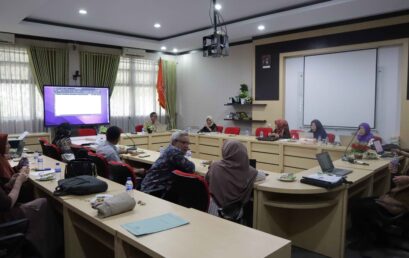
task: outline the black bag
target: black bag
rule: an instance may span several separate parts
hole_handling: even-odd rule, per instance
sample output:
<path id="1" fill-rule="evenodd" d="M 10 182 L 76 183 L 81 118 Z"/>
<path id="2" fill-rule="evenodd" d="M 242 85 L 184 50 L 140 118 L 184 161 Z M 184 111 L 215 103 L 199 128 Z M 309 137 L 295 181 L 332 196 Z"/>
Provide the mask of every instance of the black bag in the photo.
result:
<path id="1" fill-rule="evenodd" d="M 313 178 L 308 176 L 303 176 L 300 182 L 303 183 L 316 186 L 321 187 L 328 189 L 331 189 L 341 185 L 345 183 L 346 184 L 352 184 L 352 182 L 346 180 L 345 177 L 340 177 L 336 176 L 336 178 L 339 180 L 333 181 L 328 181 L 324 179 L 317 178 Z"/>
<path id="2" fill-rule="evenodd" d="M 60 180 L 58 181 L 58 185 L 54 191 L 54 195 L 58 196 L 71 195 L 69 194 L 76 195 L 86 195 L 96 193 L 105 192 L 108 187 L 107 183 L 95 177 L 87 175 L 82 175 L 71 178 Z"/>
<path id="3" fill-rule="evenodd" d="M 82 175 L 86 175 L 95 176 L 97 175 L 97 169 L 96 164 L 90 159 L 86 158 L 82 158 L 80 159 L 76 159 L 68 162 L 68 163 L 65 168 L 65 179 L 74 177 Z"/>

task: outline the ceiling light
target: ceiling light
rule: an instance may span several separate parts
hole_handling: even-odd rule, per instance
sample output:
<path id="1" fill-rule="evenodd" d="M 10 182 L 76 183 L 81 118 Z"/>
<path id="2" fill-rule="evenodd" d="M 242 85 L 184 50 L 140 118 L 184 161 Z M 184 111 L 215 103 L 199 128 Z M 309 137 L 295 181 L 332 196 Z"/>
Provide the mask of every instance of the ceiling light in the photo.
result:
<path id="1" fill-rule="evenodd" d="M 165 51 L 167 49 L 166 46 L 162 46 L 161 49 L 161 50 Z"/>
<path id="2" fill-rule="evenodd" d="M 263 25 L 259 25 L 258 28 L 259 31 L 263 31 L 265 28 L 265 26 Z"/>
<path id="3" fill-rule="evenodd" d="M 221 4 L 217 3 L 215 6 L 215 9 L 219 11 L 223 8 L 222 7 Z"/>
<path id="4" fill-rule="evenodd" d="M 173 50 L 174 53 L 177 53 L 178 51 L 177 47 L 176 49 L 175 47 Z"/>
<path id="5" fill-rule="evenodd" d="M 161 26 L 161 24 L 157 23 L 155 23 L 154 26 L 156 28 L 160 28 Z"/>
<path id="6" fill-rule="evenodd" d="M 87 10 L 83 9 L 79 9 L 79 14 L 85 15 L 86 13 L 87 15 Z"/>

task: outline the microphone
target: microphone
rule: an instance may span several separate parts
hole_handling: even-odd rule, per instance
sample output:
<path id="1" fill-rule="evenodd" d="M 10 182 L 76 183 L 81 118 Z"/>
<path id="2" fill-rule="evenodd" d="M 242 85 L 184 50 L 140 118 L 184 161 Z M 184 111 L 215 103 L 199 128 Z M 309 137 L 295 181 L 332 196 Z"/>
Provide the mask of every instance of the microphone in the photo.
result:
<path id="1" fill-rule="evenodd" d="M 128 151 L 132 150 L 136 150 L 137 148 L 135 143 L 133 139 L 131 139 L 133 138 L 129 136 L 127 132 L 126 134 L 125 134 L 128 139 L 134 144 L 130 146 L 132 147 L 128 147 L 127 150 Z M 128 144 L 127 146 L 129 146 Z"/>
<path id="2" fill-rule="evenodd" d="M 350 141 L 345 150 L 343 155 L 341 159 L 344 161 L 347 161 L 351 163 L 355 163 L 355 159 L 351 158 L 347 156 L 347 151 L 350 146 L 355 138 L 359 131 L 359 126 L 356 131 Z"/>

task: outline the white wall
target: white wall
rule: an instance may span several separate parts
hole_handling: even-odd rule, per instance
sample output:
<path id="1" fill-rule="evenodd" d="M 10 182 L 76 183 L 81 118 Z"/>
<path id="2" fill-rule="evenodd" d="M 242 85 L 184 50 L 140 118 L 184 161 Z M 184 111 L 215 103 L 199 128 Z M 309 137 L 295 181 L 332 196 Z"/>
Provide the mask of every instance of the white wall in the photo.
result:
<path id="1" fill-rule="evenodd" d="M 376 112 L 375 133 L 379 134 L 386 142 L 390 142 L 400 135 L 400 67 L 402 52 L 401 47 L 395 46 L 391 47 L 384 47 L 378 48 L 377 79 L 376 102 Z M 303 128 L 302 114 L 303 100 L 303 72 L 304 66 L 303 57 L 294 57 L 285 59 L 285 117 L 288 121 L 291 128 Z M 328 129 L 327 131 L 337 135 L 344 134 L 349 134 L 353 131 Z M 366 108 L 363 104 L 362 108 Z M 321 121 L 325 125 L 325 121 Z M 336 101 L 336 96 L 333 100 Z"/>
<path id="2" fill-rule="evenodd" d="M 231 112 L 240 111 L 249 111 L 246 113 L 251 114 L 250 109 L 235 109 L 228 106 L 224 106 L 230 96 L 236 96 L 239 92 L 240 84 L 244 83 L 248 85 L 251 93 L 252 83 L 252 54 L 253 49 L 251 44 L 245 44 L 231 47 L 229 57 L 218 58 L 204 57 L 200 51 L 195 53 L 183 55 L 178 57 L 177 74 L 177 122 L 178 128 L 195 127 L 203 127 L 206 115 L 211 115 L 215 120 L 216 124 L 226 126 L 230 126 L 234 124 L 229 121 L 222 120 Z M 245 134 L 245 130 L 250 130 L 251 125 L 247 124 L 236 123 L 236 126 L 241 126 L 241 134 Z"/>

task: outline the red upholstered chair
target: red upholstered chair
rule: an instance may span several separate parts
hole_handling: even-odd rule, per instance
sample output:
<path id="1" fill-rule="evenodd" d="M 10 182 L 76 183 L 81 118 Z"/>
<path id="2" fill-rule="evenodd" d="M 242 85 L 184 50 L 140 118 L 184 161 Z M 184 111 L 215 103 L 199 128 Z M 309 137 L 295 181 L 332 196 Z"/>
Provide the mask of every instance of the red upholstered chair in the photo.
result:
<path id="1" fill-rule="evenodd" d="M 290 131 L 291 138 L 294 139 L 299 139 L 299 133 L 297 132 L 292 132 Z"/>
<path id="2" fill-rule="evenodd" d="M 105 157 L 99 154 L 97 154 L 91 151 L 89 151 L 88 154 L 88 158 L 92 160 L 96 165 L 97 169 L 97 174 L 102 177 L 110 179 L 110 171 L 108 166 L 108 162 Z"/>
<path id="3" fill-rule="evenodd" d="M 217 128 L 217 132 L 222 133 L 223 133 L 223 128 L 225 127 L 221 126 L 216 126 Z"/>
<path id="4" fill-rule="evenodd" d="M 230 134 L 239 135 L 240 133 L 240 127 L 226 127 L 224 133 L 226 134 Z"/>
<path id="5" fill-rule="evenodd" d="M 108 164 L 109 169 L 111 178 L 113 181 L 123 185 L 125 185 L 126 182 L 128 177 L 130 177 L 133 183 L 134 187 L 134 189 L 138 189 L 140 184 L 140 178 L 135 175 L 133 168 L 129 165 L 124 163 L 113 161 L 109 161 Z"/>
<path id="6" fill-rule="evenodd" d="M 327 133 L 327 135 L 329 143 L 334 143 L 335 139 L 335 135 L 331 133 Z"/>
<path id="7" fill-rule="evenodd" d="M 268 136 L 273 131 L 272 128 L 268 127 L 260 127 L 258 128 L 257 128 L 255 133 L 257 138 L 258 137 L 259 137 L 261 132 L 263 132 L 263 136 Z"/>
<path id="8" fill-rule="evenodd" d="M 43 149 L 43 155 L 51 158 L 57 160 L 61 161 L 61 152 L 59 148 L 56 145 L 48 143 L 45 143 Z"/>
<path id="9" fill-rule="evenodd" d="M 90 136 L 97 135 L 97 131 L 95 129 L 91 128 L 80 128 L 82 129 L 78 129 L 78 136 Z"/>
<path id="10" fill-rule="evenodd" d="M 210 200 L 210 196 L 207 182 L 205 180 L 203 177 L 195 174 L 186 173 L 178 170 L 176 170 L 172 172 L 173 174 L 173 182 L 170 188 L 166 193 L 163 198 L 167 200 L 185 207 L 189 208 L 193 208 L 202 211 L 207 212 Z"/>
<path id="11" fill-rule="evenodd" d="M 374 140 L 376 140 L 380 141 L 381 145 L 382 143 L 383 142 L 381 137 L 379 136 L 374 135 L 373 139 L 374 137 Z"/>
<path id="12" fill-rule="evenodd" d="M 136 125 L 135 128 L 135 132 L 142 132 L 143 126 L 144 125 Z"/>

